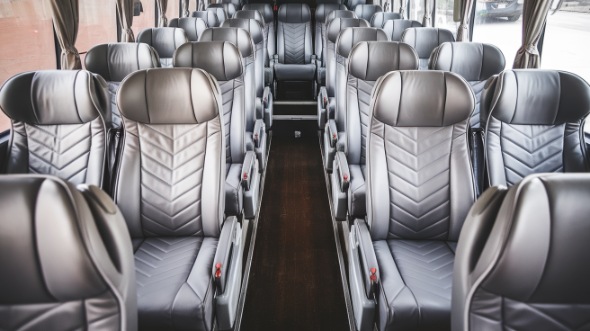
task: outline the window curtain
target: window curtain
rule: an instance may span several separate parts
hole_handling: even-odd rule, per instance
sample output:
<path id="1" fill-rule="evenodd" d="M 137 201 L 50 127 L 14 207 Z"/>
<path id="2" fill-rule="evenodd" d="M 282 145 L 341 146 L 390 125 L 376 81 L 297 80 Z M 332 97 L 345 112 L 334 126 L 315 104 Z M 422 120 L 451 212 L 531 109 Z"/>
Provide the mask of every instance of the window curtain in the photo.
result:
<path id="1" fill-rule="evenodd" d="M 424 0 L 424 14 L 422 23 L 424 27 L 431 27 L 432 25 L 432 16 L 433 0 Z"/>
<path id="2" fill-rule="evenodd" d="M 548 13 L 551 6 L 551 1 L 546 0 L 533 1 L 529 0 L 524 2 L 523 9 L 523 25 L 522 38 L 523 42 L 517 53 L 514 61 L 513 68 L 540 68 L 540 56 L 537 46 L 545 25 Z"/>
<path id="3" fill-rule="evenodd" d="M 133 21 L 133 12 L 134 0 L 116 0 L 116 6 L 118 21 L 120 25 L 121 31 L 120 42 L 134 42 L 135 40 L 133 32 L 131 28 Z"/>
<path id="4" fill-rule="evenodd" d="M 181 12 L 182 12 L 181 16 L 184 17 L 188 17 L 190 16 L 189 7 L 189 0 L 182 0 L 181 3 Z"/>
<path id="5" fill-rule="evenodd" d="M 469 41 L 470 33 L 470 27 L 471 15 L 473 12 L 473 8 L 475 5 L 475 0 L 464 0 L 455 2 L 459 2 L 459 8 L 461 8 L 461 15 L 460 24 L 458 28 L 456 41 Z M 457 6 L 454 7 L 457 8 Z"/>
<path id="6" fill-rule="evenodd" d="M 53 22 L 59 44 L 62 50 L 61 55 L 61 69 L 80 69 L 82 68 L 79 54 L 75 46 L 78 31 L 79 21 L 79 13 L 78 0 L 50 0 L 50 4 Z"/>
<path id="7" fill-rule="evenodd" d="M 399 12 L 401 19 L 405 19 L 406 18 L 405 15 L 407 7 L 407 1 L 409 0 L 401 0 L 400 3 L 400 8 Z"/>
<path id="8" fill-rule="evenodd" d="M 161 27 L 166 27 L 168 24 L 168 19 L 166 15 L 168 0 L 157 0 L 157 6 L 159 11 L 159 15 L 158 26 Z"/>

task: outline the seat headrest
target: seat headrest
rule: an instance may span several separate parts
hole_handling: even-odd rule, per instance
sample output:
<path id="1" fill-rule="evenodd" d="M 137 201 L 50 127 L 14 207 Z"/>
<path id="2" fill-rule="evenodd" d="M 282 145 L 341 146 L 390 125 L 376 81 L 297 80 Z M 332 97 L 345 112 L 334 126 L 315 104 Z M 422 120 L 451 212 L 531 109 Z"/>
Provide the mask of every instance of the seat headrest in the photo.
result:
<path id="1" fill-rule="evenodd" d="M 309 7 L 307 4 L 299 3 L 289 3 L 281 5 L 278 11 L 278 21 L 285 23 L 306 23 L 311 21 L 311 12 Z"/>
<path id="2" fill-rule="evenodd" d="M 327 25 L 333 20 L 337 18 L 358 18 L 356 14 L 352 11 L 348 10 L 335 10 L 330 13 L 330 15 L 329 13 L 325 19 L 325 24 L 327 24 Z"/>
<path id="3" fill-rule="evenodd" d="M 271 4 L 265 3 L 252 3 L 250 4 L 246 4 L 243 6 L 243 10 L 255 10 L 259 12 L 263 17 L 266 24 L 270 24 L 274 22 L 274 15 Z"/>
<path id="4" fill-rule="evenodd" d="M 181 45 L 189 41 L 184 30 L 179 28 L 162 27 L 160 28 L 150 28 L 142 30 L 139 34 L 136 41 L 139 42 L 145 43 L 153 47 L 158 53 L 161 58 L 172 58 L 175 50 Z"/>
<path id="5" fill-rule="evenodd" d="M 219 26 L 220 22 L 220 21 L 215 11 L 194 11 L 190 16 L 195 17 L 203 19 L 208 27 L 215 27 Z"/>
<path id="6" fill-rule="evenodd" d="M 501 50 L 495 46 L 490 44 L 463 42 L 448 42 L 442 44 L 434 50 L 431 56 L 429 66 L 433 70 L 441 70 L 450 71 L 458 74 L 468 81 L 484 81 L 492 76 L 500 73 L 505 68 L 505 59 Z"/>
<path id="7" fill-rule="evenodd" d="M 324 4 L 318 4 L 315 10 L 315 20 L 316 24 L 318 23 L 325 22 L 327 16 L 332 12 L 336 10 L 347 10 L 347 7 L 345 5 L 336 3 L 328 3 Z"/>
<path id="8" fill-rule="evenodd" d="M 374 118 L 390 126 L 405 127 L 438 127 L 452 125 L 469 119 L 474 109 L 475 99 L 471 88 L 465 80 L 456 74 L 440 71 L 394 71 L 388 73 L 378 80 L 373 91 L 371 106 Z"/>
<path id="9" fill-rule="evenodd" d="M 409 28 L 422 27 L 422 25 L 419 21 L 400 19 L 395 19 L 391 20 L 387 20 L 383 25 L 383 29 L 389 37 L 390 41 L 401 41 L 402 35 L 405 30 Z"/>
<path id="10" fill-rule="evenodd" d="M 0 256 L 0 264 L 2 271 L 0 278 L 0 305 L 38 304 L 71 301 L 97 296 L 107 290 L 108 286 L 99 270 L 106 271 L 97 256 L 93 258 L 88 254 L 107 253 L 100 239 L 91 245 L 90 241 L 100 238 L 93 214 L 81 193 L 72 185 L 56 177 L 31 175 L 5 175 L 0 178 L 0 206 L 5 216 L 0 223 L 0 240 L 4 252 Z"/>
<path id="11" fill-rule="evenodd" d="M 205 11 L 212 13 L 216 16 L 218 24 L 222 24 L 224 20 L 227 19 L 227 15 L 226 10 L 222 7 L 224 6 L 216 6 L 216 4 L 213 4 L 208 6 Z"/>
<path id="12" fill-rule="evenodd" d="M 590 87 L 587 82 L 578 76 L 567 72 L 548 70 L 528 70 L 507 70 L 499 74 L 490 108 L 490 115 L 503 122 L 511 124 L 540 125 L 551 125 L 582 121 L 590 112 Z"/>
<path id="13" fill-rule="evenodd" d="M 139 70 L 160 67 L 159 57 L 156 51 L 151 47 L 144 43 L 113 43 L 109 44 L 103 44 L 92 47 L 87 53 L 85 59 L 85 65 L 86 69 L 94 73 L 101 75 L 105 80 L 113 82 L 120 82 L 128 75 L 133 72 Z"/>
<path id="14" fill-rule="evenodd" d="M 226 27 L 221 27 L 217 28 L 210 28 L 204 31 L 201 37 L 200 41 L 227 41 L 237 46 L 243 58 L 249 57 L 254 55 L 255 50 L 254 45 L 249 33 L 245 30 L 240 28 Z"/>
<path id="15" fill-rule="evenodd" d="M 444 29 L 425 27 L 420 27 L 416 28 L 407 28 L 402 34 L 401 41 L 410 45 L 414 48 L 421 59 L 428 59 L 434 49 L 444 42 L 454 42 L 455 40 L 454 36 L 451 31 Z"/>
<path id="16" fill-rule="evenodd" d="M 233 19 L 234 18 L 253 19 L 257 21 L 263 26 L 267 23 L 261 13 L 257 10 L 239 10 L 233 15 Z"/>
<path id="17" fill-rule="evenodd" d="M 236 46 L 229 42 L 225 41 L 212 41 L 210 42 L 205 42 L 187 43 L 180 47 L 175 54 L 174 63 L 174 67 L 184 67 L 199 68 L 204 70 L 212 75 L 219 81 L 227 81 L 235 79 L 241 76 L 243 72 L 243 65 L 241 55 Z"/>
<path id="18" fill-rule="evenodd" d="M 347 28 L 342 31 L 338 37 L 336 44 L 336 53 L 344 58 L 348 58 L 350 52 L 354 46 L 358 43 L 362 41 L 388 41 L 387 36 L 383 30 L 375 28 L 363 27 L 356 27 L 354 28 Z"/>
<path id="19" fill-rule="evenodd" d="M 169 21 L 169 27 L 174 27 L 183 29 L 185 32 L 189 41 L 196 41 L 200 38 L 200 34 L 207 28 L 207 23 L 202 18 L 198 17 L 185 17 L 181 18 L 175 18 Z"/>
<path id="20" fill-rule="evenodd" d="M 232 3 L 217 3 L 213 4 L 209 4 L 207 8 L 207 9 L 214 8 L 218 9 L 222 9 L 224 13 L 224 18 L 228 18 L 232 17 L 235 13 L 236 12 L 236 8 L 234 4 Z M 221 12 L 217 12 L 219 17 L 220 13 Z"/>
<path id="21" fill-rule="evenodd" d="M 375 81 L 380 77 L 391 71 L 398 70 L 418 70 L 419 61 L 416 52 L 412 47 L 404 43 L 385 41 L 363 41 L 356 44 L 351 51 L 349 58 L 349 74 L 356 78 L 366 81 Z"/>
<path id="22" fill-rule="evenodd" d="M 496 295 L 523 302 L 546 303 L 586 303 L 590 301 L 590 269 L 586 263 L 590 258 L 590 242 L 588 238 L 590 227 L 588 220 L 590 213 L 590 174 L 538 174 L 527 177 L 518 184 L 510 188 L 499 210 L 488 239 L 481 254 L 482 270 L 486 270 L 482 277 L 481 286 Z"/>
<path id="23" fill-rule="evenodd" d="M 0 108 L 12 120 L 36 125 L 80 124 L 89 122 L 100 116 L 110 118 L 110 114 L 106 114 L 109 102 L 105 91 L 107 84 L 101 77 L 84 70 L 48 70 L 44 71 L 27 72 L 16 75 L 6 81 L 0 90 Z"/>
<path id="24" fill-rule="evenodd" d="M 370 21 L 370 23 L 371 27 L 382 28 L 383 28 L 384 25 L 386 21 L 391 20 L 397 19 L 401 19 L 401 15 L 399 13 L 389 12 L 376 12 L 372 17 Z"/>
<path id="25" fill-rule="evenodd" d="M 356 13 L 357 17 L 362 18 L 367 20 L 371 20 L 371 19 L 375 13 L 381 12 L 383 11 L 381 6 L 380 5 L 370 4 L 360 4 L 355 7 L 354 8 L 354 12 Z"/>
<path id="26" fill-rule="evenodd" d="M 339 35 L 343 30 L 347 28 L 358 27 L 369 27 L 368 22 L 362 19 L 352 18 L 335 18 L 328 24 L 327 31 L 327 36 L 328 40 L 335 43 L 337 40 Z"/>
<path id="27" fill-rule="evenodd" d="M 253 19 L 241 18 L 231 18 L 233 19 L 228 19 L 223 23 L 221 27 L 225 27 L 238 28 L 246 30 L 250 35 L 254 44 L 256 45 L 264 42 L 263 28 L 260 22 Z"/>
<path id="28" fill-rule="evenodd" d="M 159 68 L 138 71 L 130 75 L 122 82 L 117 95 L 117 102 L 121 113 L 123 117 L 136 122 L 147 124 L 199 124 L 215 119 L 219 114 L 221 107 L 221 97 L 219 88 L 213 76 L 201 69 L 187 68 Z"/>

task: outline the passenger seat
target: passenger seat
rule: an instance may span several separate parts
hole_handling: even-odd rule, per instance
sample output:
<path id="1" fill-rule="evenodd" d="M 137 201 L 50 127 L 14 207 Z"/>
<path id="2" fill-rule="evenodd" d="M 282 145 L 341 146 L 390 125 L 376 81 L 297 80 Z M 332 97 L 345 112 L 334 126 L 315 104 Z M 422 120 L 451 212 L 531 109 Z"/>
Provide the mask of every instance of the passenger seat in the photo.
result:
<path id="1" fill-rule="evenodd" d="M 337 10 L 347 10 L 346 6 L 338 3 L 327 3 L 325 4 L 319 4 L 315 10 L 315 28 L 314 39 L 315 37 L 314 51 L 318 65 L 317 68 L 316 78 L 318 86 L 325 86 L 325 70 L 324 45 L 326 25 L 326 19 L 329 14 Z"/>
<path id="2" fill-rule="evenodd" d="M 367 22 L 371 22 L 373 16 L 378 13 L 383 12 L 382 8 L 380 5 L 372 4 L 360 4 L 355 7 L 354 6 L 354 11 L 358 18 L 360 18 L 366 20 Z"/>
<path id="3" fill-rule="evenodd" d="M 184 30 L 187 36 L 188 41 L 198 41 L 203 31 L 207 28 L 207 24 L 202 18 L 196 17 L 187 17 L 183 18 L 175 18 L 170 20 L 169 27 L 180 28 Z"/>
<path id="4" fill-rule="evenodd" d="M 207 27 L 216 27 L 220 26 L 220 18 L 219 18 L 216 10 L 208 10 L 210 11 L 204 10 L 206 11 L 196 11 L 192 12 L 191 17 L 201 18 L 201 19 L 205 21 Z"/>
<path id="5" fill-rule="evenodd" d="M 422 25 L 419 21 L 400 19 L 395 19 L 391 20 L 386 20 L 382 28 L 386 33 L 391 41 L 401 41 L 403 33 L 407 29 L 411 28 L 422 27 Z"/>
<path id="6" fill-rule="evenodd" d="M 138 36 L 136 42 L 141 43 L 145 43 L 153 47 L 158 52 L 160 59 L 161 67 L 172 67 L 172 63 L 174 52 L 177 48 L 188 41 L 187 36 L 183 29 L 167 27 L 163 27 L 161 28 L 149 28 L 141 31 Z"/>
<path id="7" fill-rule="evenodd" d="M 268 29 L 267 36 L 267 53 L 265 65 L 265 83 L 269 86 L 273 83 L 274 79 L 274 68 L 271 67 L 271 63 L 276 52 L 276 22 L 274 17 L 274 13 L 271 5 L 267 3 L 251 3 L 243 5 L 243 10 L 256 10 L 263 16 L 265 25 L 265 29 Z"/>
<path id="8" fill-rule="evenodd" d="M 388 20 L 401 19 L 401 15 L 399 13 L 389 12 L 377 12 L 371 17 L 370 22 L 371 27 L 380 28 L 382 29 Z"/>
<path id="9" fill-rule="evenodd" d="M 428 69 L 428 62 L 431 55 L 432 51 L 443 43 L 448 42 L 454 42 L 455 38 L 451 31 L 444 29 L 424 27 L 419 28 L 410 28 L 405 30 L 402 35 L 401 41 L 410 45 L 415 49 L 419 57 L 420 61 L 419 69 L 424 70 Z"/>
<path id="10" fill-rule="evenodd" d="M 233 17 L 233 16 L 237 10 L 234 4 L 230 3 L 212 3 L 208 5 L 207 10 L 213 10 L 217 11 L 218 18 L 224 16 L 224 20 L 220 20 L 220 24 L 223 24 L 223 21 L 226 19 Z M 221 13 L 220 9 L 224 11 L 222 16 Z"/>

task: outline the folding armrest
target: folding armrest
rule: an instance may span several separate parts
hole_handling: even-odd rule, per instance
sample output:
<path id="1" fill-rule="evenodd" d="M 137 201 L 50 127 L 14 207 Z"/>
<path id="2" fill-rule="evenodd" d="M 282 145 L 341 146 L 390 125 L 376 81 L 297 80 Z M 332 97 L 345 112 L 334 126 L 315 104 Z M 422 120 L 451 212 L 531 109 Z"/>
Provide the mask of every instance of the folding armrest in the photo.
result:
<path id="1" fill-rule="evenodd" d="M 317 102 L 318 129 L 323 130 L 326 124 L 327 120 L 327 111 L 329 103 L 329 100 L 326 87 L 325 86 L 321 86 L 318 93 Z"/>
<path id="2" fill-rule="evenodd" d="M 273 115 L 274 111 L 273 104 L 273 95 L 271 92 L 270 88 L 267 86 L 264 88 L 262 101 L 263 111 L 263 117 L 266 131 L 269 131 L 272 127 Z"/>
<path id="3" fill-rule="evenodd" d="M 110 128 L 108 132 L 107 139 L 107 145 L 108 149 L 106 157 L 107 159 L 107 175 L 105 178 L 105 183 L 103 183 L 103 189 L 110 193 L 114 185 L 115 172 L 117 168 L 117 161 L 119 158 L 119 151 L 120 147 L 119 144 L 121 136 L 121 129 Z"/>
<path id="4" fill-rule="evenodd" d="M 241 185 L 243 188 L 243 203 L 244 215 L 247 219 L 251 219 L 255 217 L 259 199 L 260 179 L 259 168 L 259 164 L 256 153 L 253 151 L 247 151 L 244 158 L 241 174 Z M 263 129 L 263 134 L 265 134 Z"/>
<path id="5" fill-rule="evenodd" d="M 253 146 L 247 146 L 247 149 L 254 151 L 258 160 L 258 165 L 260 172 L 264 171 L 266 165 L 267 153 L 267 132 L 265 129 L 265 124 L 262 119 L 258 119 L 255 123 L 252 134 L 252 138 Z"/>
<path id="6" fill-rule="evenodd" d="M 332 167 L 334 159 L 335 154 L 337 149 L 338 137 L 338 132 L 335 120 L 329 119 L 326 123 L 323 136 L 324 136 L 324 167 L 328 172 L 332 172 Z"/>
<path id="7" fill-rule="evenodd" d="M 485 168 L 484 145 L 484 139 L 485 133 L 483 128 L 471 128 L 469 137 L 470 137 L 471 156 L 474 175 L 475 176 L 476 192 L 477 196 L 483 193 L 487 186 L 485 182 L 485 175 L 486 173 Z"/>
<path id="8" fill-rule="evenodd" d="M 335 153 L 333 164 L 333 170 L 330 178 L 331 178 L 332 195 L 334 211 L 334 217 L 338 220 L 342 221 L 346 219 L 348 204 L 348 193 L 350 181 L 350 172 L 346 156 L 344 152 L 339 151 Z"/>
<path id="9" fill-rule="evenodd" d="M 380 279 L 377 261 L 369 230 L 366 224 L 365 220 L 357 219 L 353 225 L 350 234 L 348 258 L 349 258 L 349 279 L 356 327 L 359 331 L 372 330 L 374 321 L 376 302 L 376 292 L 379 280 Z"/>
<path id="10" fill-rule="evenodd" d="M 216 316 L 218 325 L 220 329 L 231 329 L 235 322 L 238 299 L 241 287 L 243 246 L 242 243 L 242 229 L 236 217 L 232 216 L 227 218 L 223 225 L 219 239 L 212 270 L 217 295 L 215 299 L 216 301 Z"/>

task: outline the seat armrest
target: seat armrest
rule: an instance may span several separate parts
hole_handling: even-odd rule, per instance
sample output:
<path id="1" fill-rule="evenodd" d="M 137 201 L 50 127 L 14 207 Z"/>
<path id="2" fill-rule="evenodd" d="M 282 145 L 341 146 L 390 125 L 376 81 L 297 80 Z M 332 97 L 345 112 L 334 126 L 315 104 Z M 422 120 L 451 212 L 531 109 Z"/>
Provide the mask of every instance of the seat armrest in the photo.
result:
<path id="1" fill-rule="evenodd" d="M 256 148 L 259 148 L 261 144 L 261 140 L 265 131 L 265 125 L 263 120 L 259 119 L 258 118 L 255 122 L 254 128 L 252 134 L 252 139 Z"/>
<path id="2" fill-rule="evenodd" d="M 337 167 L 333 170 L 337 172 L 339 184 L 341 191 L 347 191 L 349 186 L 350 180 L 350 173 L 346 155 L 343 152 L 339 151 L 336 154 L 334 161 L 334 166 Z"/>
<path id="3" fill-rule="evenodd" d="M 376 290 L 379 278 L 379 274 L 378 265 L 369 230 L 365 221 L 361 219 L 356 219 L 354 222 L 353 227 L 351 232 L 353 240 L 352 245 L 358 245 L 359 251 L 358 249 L 362 270 L 362 274 L 364 279 L 367 298 L 374 298 L 376 294 Z"/>
<path id="4" fill-rule="evenodd" d="M 278 54 L 274 54 L 272 57 L 270 62 L 269 62 L 271 67 L 275 66 L 273 65 L 279 62 L 279 56 Z"/>
<path id="5" fill-rule="evenodd" d="M 263 107 L 265 110 L 268 106 L 270 101 L 271 101 L 272 95 L 269 87 L 267 86 L 264 88 L 262 100 Z"/>
<path id="6" fill-rule="evenodd" d="M 330 146 L 334 148 L 336 145 L 338 141 L 338 133 L 336 124 L 335 120 L 328 120 L 328 122 L 326 128 L 330 143 Z"/>
<path id="7" fill-rule="evenodd" d="M 487 187 L 486 180 L 486 174 L 484 154 L 484 149 L 485 131 L 481 128 L 471 128 L 469 137 L 470 141 L 470 145 L 472 165 L 475 179 L 476 187 L 476 192 L 477 196 L 481 195 Z"/>
<path id="8" fill-rule="evenodd" d="M 264 88 L 262 102 L 263 100 L 263 117 L 265 126 L 265 130 L 269 130 L 272 128 L 273 116 L 274 111 L 273 108 L 273 95 L 271 92 L 270 88 L 268 86 Z"/>
<path id="9" fill-rule="evenodd" d="M 237 240 L 236 236 L 239 225 L 236 216 L 231 216 L 226 219 L 222 227 L 214 260 L 213 269 L 213 276 L 216 289 L 220 294 L 225 292 L 228 271 L 230 270 L 233 254 L 233 243 Z"/>
<path id="10" fill-rule="evenodd" d="M 244 158 L 242 166 L 241 177 L 240 181 L 243 188 L 247 191 L 251 190 L 250 189 L 253 172 L 255 171 L 256 155 L 254 151 L 247 151 Z"/>
<path id="11" fill-rule="evenodd" d="M 310 59 L 310 63 L 314 64 L 317 68 L 318 64 L 318 61 L 316 55 L 314 55 L 312 54 Z"/>
<path id="12" fill-rule="evenodd" d="M 318 110 L 318 126 L 320 130 L 323 129 L 327 120 L 328 98 L 327 91 L 326 87 L 322 86 L 319 91 L 317 100 Z"/>

